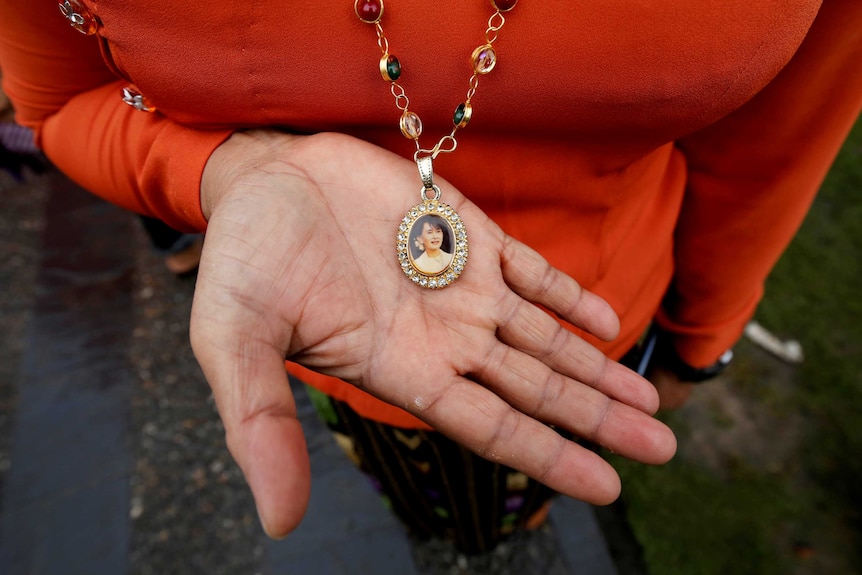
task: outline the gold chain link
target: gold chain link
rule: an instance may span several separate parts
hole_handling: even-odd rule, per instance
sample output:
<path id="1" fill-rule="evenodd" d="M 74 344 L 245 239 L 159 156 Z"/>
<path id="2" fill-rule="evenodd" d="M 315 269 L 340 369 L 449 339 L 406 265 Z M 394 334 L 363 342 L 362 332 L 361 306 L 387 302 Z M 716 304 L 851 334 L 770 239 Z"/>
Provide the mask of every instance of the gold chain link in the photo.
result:
<path id="1" fill-rule="evenodd" d="M 419 137 L 415 138 L 416 152 L 413 159 L 417 159 L 423 155 L 427 155 L 434 159 L 441 153 L 449 153 L 454 151 L 458 145 L 455 135 L 460 126 L 455 125 L 449 134 L 442 136 L 435 146 L 429 149 L 422 149 L 419 143 Z M 497 9 L 489 18 L 485 34 L 486 46 L 491 47 L 498 38 L 498 33 L 505 23 L 505 16 Z M 407 113 L 409 106 L 409 100 L 403 87 L 395 80 L 390 80 L 390 90 L 395 100 L 395 105 L 403 113 Z M 377 36 L 377 44 L 383 56 L 390 56 L 389 44 L 380 21 L 374 23 Z M 479 75 L 475 70 L 468 82 L 469 87 L 467 91 L 465 103 L 469 105 L 477 90 Z"/>
<path id="2" fill-rule="evenodd" d="M 486 40 L 488 44 L 493 44 L 497 39 L 497 34 L 502 28 L 505 23 L 505 18 L 498 9 L 488 20 L 488 27 L 485 33 Z"/>
<path id="3" fill-rule="evenodd" d="M 395 99 L 395 103 L 397 108 L 403 112 L 408 110 L 409 104 L 409 98 L 407 97 L 403 87 L 395 81 L 392 81 L 390 90 L 393 95 Z"/>

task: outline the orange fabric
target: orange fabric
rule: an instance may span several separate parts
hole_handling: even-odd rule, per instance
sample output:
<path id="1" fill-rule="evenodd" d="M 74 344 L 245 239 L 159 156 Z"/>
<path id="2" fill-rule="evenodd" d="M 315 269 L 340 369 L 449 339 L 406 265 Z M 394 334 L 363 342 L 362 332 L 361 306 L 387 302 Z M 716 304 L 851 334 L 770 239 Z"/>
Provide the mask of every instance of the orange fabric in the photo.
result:
<path id="1" fill-rule="evenodd" d="M 512 235 L 542 252 L 553 263 L 608 300 L 622 319 L 622 335 L 611 344 L 598 344 L 609 356 L 620 357 L 654 317 L 676 334 L 679 352 L 693 365 L 708 365 L 737 339 L 761 297 L 764 279 L 797 228 L 862 104 L 862 4 L 855 0 L 745 0 L 573 3 L 567 0 L 525 1 L 509 13 L 498 42 L 499 66 L 480 82 L 470 126 L 460 133 L 457 153 L 439 157 L 434 170 L 458 187 Z M 333 130 L 349 133 L 408 156 L 413 146 L 399 135 L 392 96 L 376 70 L 379 53 L 372 28 L 356 20 L 350 0 L 323 0 L 299 9 L 291 2 L 230 3 L 154 0 L 86 0 L 87 7 L 100 21 L 98 37 L 84 37 L 69 28 L 51 1 L 1 0 L 0 67 L 22 122 L 36 128 L 40 145 L 57 165 L 95 193 L 130 209 L 156 215 L 181 228 L 204 229 L 198 198 L 200 173 L 210 153 L 232 130 L 255 126 L 277 126 L 302 132 Z M 481 39 L 490 11 L 488 2 L 387 1 L 384 29 L 405 70 L 400 81 L 425 124 L 428 143 L 448 131 L 452 110 L 465 96 L 470 69 L 465 60 Z M 360 414 L 396 425 L 420 425 L 413 417 L 338 381 L 291 366 L 291 371 L 320 389 L 350 403 Z M 119 89 L 132 81 L 160 111 L 154 115 L 136 111 L 120 102 Z M 669 305 L 658 309 L 670 285 Z"/>

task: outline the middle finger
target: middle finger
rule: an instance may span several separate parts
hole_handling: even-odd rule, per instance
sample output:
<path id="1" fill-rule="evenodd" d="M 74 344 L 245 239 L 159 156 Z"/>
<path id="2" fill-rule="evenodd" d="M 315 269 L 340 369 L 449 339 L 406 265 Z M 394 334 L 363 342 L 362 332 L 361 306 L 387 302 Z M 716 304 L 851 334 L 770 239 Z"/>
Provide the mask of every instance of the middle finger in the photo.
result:
<path id="1" fill-rule="evenodd" d="M 610 397 L 647 413 L 654 413 L 658 408 L 658 397 L 654 386 L 631 370 L 609 359 L 599 350 L 586 341 L 566 329 L 545 311 L 513 294 L 513 300 L 508 309 L 508 315 L 499 324 L 497 335 L 500 341 L 535 358 L 554 371 L 582 382 Z"/>
<path id="2" fill-rule="evenodd" d="M 676 442 L 672 432 L 667 426 L 641 411 L 614 399 L 591 387 L 553 370 L 536 358 L 499 342 L 471 374 L 517 410 L 538 420 L 564 428 L 582 437 L 632 459 L 646 463 L 664 463 L 674 454 Z"/>

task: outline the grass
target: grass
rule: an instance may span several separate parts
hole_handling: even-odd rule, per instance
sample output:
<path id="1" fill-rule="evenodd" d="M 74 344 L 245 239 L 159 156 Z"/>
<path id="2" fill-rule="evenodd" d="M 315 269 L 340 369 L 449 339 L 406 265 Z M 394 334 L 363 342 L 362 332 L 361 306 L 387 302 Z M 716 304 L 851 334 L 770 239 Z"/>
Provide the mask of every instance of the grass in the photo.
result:
<path id="1" fill-rule="evenodd" d="M 663 417 L 680 436 L 680 455 L 666 467 L 650 468 L 612 458 L 625 481 L 623 499 L 631 526 L 641 546 L 650 575 L 815 575 L 849 575 L 862 572 L 862 366 L 862 154 L 862 122 L 847 141 L 799 233 L 769 279 L 765 297 L 756 315 L 759 322 L 779 335 L 801 341 L 806 361 L 794 368 L 782 364 L 747 342 L 740 343 L 737 361 L 724 381 L 698 391 L 691 406 Z"/>

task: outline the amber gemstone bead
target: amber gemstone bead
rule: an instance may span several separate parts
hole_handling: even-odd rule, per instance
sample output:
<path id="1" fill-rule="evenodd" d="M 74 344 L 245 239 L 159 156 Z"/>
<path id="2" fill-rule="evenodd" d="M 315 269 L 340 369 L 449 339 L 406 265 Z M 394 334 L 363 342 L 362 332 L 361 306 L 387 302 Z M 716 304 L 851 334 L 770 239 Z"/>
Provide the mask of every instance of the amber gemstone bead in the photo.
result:
<path id="1" fill-rule="evenodd" d="M 379 21 L 383 13 L 383 0 L 355 0 L 355 11 L 358 18 L 364 22 L 373 24 Z"/>

